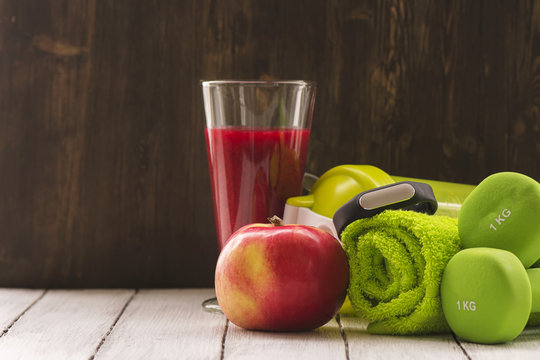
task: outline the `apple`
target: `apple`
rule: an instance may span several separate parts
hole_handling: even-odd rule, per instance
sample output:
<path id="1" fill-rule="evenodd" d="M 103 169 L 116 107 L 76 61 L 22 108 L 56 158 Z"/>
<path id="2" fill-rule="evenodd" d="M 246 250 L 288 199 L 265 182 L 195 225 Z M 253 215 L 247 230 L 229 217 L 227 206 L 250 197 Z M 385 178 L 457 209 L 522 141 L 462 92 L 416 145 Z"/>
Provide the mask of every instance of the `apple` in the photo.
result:
<path id="1" fill-rule="evenodd" d="M 344 302 L 349 280 L 349 267 L 346 255 L 340 242 L 327 232 L 313 227 L 301 225 L 279 225 L 275 218 L 270 219 L 274 224 L 252 224 L 243 227 L 233 234 L 219 255 L 215 275 L 215 286 L 217 298 L 222 311 L 232 323 L 246 329 L 276 331 L 297 331 L 313 329 L 323 325 L 333 318 Z"/>

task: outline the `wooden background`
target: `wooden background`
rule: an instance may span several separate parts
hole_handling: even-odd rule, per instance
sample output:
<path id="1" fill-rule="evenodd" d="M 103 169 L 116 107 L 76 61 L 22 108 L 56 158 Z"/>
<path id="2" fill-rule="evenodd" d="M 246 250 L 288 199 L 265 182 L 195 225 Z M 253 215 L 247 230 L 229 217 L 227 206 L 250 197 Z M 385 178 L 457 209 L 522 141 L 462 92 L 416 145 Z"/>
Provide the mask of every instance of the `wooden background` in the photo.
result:
<path id="1" fill-rule="evenodd" d="M 396 175 L 470 183 L 476 183 L 493 172 L 513 169 L 540 180 L 540 1 L 403 1 L 313 0 L 309 1 L 111 0 L 0 0 L 0 286 L 79 287 L 178 287 L 211 286 L 217 251 L 203 132 L 204 118 L 199 80 L 234 78 L 306 79 L 319 82 L 307 170 L 317 174 L 342 163 L 372 164 Z"/>

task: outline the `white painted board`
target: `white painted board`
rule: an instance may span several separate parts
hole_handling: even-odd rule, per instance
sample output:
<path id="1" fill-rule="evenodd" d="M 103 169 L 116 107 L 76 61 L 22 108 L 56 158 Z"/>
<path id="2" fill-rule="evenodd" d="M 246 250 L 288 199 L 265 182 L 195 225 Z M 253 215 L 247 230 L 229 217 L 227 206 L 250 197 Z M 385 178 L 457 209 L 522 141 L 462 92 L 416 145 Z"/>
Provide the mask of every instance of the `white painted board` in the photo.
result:
<path id="1" fill-rule="evenodd" d="M 44 294 L 44 290 L 16 289 L 0 289 L 0 326 L 2 333 L 8 330 L 10 326 L 12 326 L 15 321 Z"/>
<path id="2" fill-rule="evenodd" d="M 528 328 L 523 331 L 522 334 L 512 341 L 504 344 L 488 345 L 483 345 L 460 341 L 461 344 L 467 353 L 470 355 L 471 359 L 479 359 L 502 360 L 512 359 L 525 360 L 540 360 L 540 327 Z"/>
<path id="3" fill-rule="evenodd" d="M 5 332 L 0 337 L 0 359 L 217 359 L 352 359 L 473 359 L 540 359 L 540 328 L 528 328 L 515 341 L 498 345 L 480 345 L 457 340 L 451 335 L 413 336 L 389 336 L 371 335 L 366 332 L 366 322 L 356 317 L 340 317 L 342 329 L 335 319 L 319 329 L 310 332 L 290 333 L 247 331 L 227 322 L 224 316 L 207 313 L 201 310 L 201 302 L 214 294 L 212 289 L 141 290 L 135 294 L 135 290 L 49 290 L 0 289 L 0 325 Z"/>
<path id="4" fill-rule="evenodd" d="M 129 290 L 51 290 L 14 323 L 10 330 L 0 338 L 0 359 L 89 359 L 93 355 L 101 340 L 106 334 L 114 323 L 126 303 L 135 291 Z"/>
<path id="5" fill-rule="evenodd" d="M 286 333 L 274 332 L 250 331 L 240 328 L 231 323 L 229 326 L 224 345 L 225 345 L 224 360 L 242 360 L 254 359 L 261 360 L 266 359 L 270 360 L 293 359 L 297 360 L 304 359 L 308 360 L 319 359 L 328 359 L 337 360 L 346 358 L 345 344 L 341 335 L 338 323 L 333 319 L 327 324 L 315 330 L 306 332 L 290 332 Z"/>
<path id="6" fill-rule="evenodd" d="M 373 335 L 367 333 L 367 322 L 357 317 L 341 317 L 341 323 L 342 323 L 348 344 L 349 356 L 351 360 L 378 359 L 409 359 L 413 360 L 428 359 L 446 360 L 447 359 L 467 359 L 466 355 L 459 345 L 454 339 L 452 335 L 403 336 L 395 336 Z"/>
<path id="7" fill-rule="evenodd" d="M 96 360 L 113 359 L 208 359 L 220 360 L 223 334 L 226 326 L 226 318 L 222 315 L 209 313 L 202 310 L 201 303 L 208 298 L 215 296 L 213 290 L 187 289 L 172 289 L 170 290 L 141 290 L 129 305 L 121 318 L 95 357 Z"/>

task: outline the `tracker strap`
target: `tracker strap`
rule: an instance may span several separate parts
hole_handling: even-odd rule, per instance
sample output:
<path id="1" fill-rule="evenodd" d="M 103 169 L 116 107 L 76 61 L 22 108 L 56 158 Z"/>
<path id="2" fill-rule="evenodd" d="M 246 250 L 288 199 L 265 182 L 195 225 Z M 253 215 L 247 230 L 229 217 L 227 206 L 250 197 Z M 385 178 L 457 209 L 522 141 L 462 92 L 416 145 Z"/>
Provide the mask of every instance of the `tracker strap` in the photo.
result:
<path id="1" fill-rule="evenodd" d="M 398 210 L 398 209 L 407 210 L 430 214 L 434 214 L 436 212 L 438 205 L 431 186 L 425 183 L 409 181 L 404 181 L 369 190 L 362 192 L 355 196 L 336 211 L 333 217 L 333 221 L 338 235 L 352 222 L 359 219 L 371 217 L 389 209 Z"/>

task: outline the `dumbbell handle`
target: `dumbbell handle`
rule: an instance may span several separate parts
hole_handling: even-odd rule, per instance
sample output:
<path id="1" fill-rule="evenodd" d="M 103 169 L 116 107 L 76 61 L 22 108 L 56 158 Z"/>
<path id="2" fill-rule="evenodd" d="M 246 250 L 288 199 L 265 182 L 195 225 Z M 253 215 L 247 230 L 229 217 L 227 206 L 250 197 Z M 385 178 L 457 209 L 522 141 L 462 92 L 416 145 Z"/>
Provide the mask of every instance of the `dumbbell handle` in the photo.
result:
<path id="1" fill-rule="evenodd" d="M 540 312 L 540 268 L 531 268 L 527 270 L 527 274 L 529 278 L 531 284 L 532 296 L 532 300 L 531 313 Z"/>

